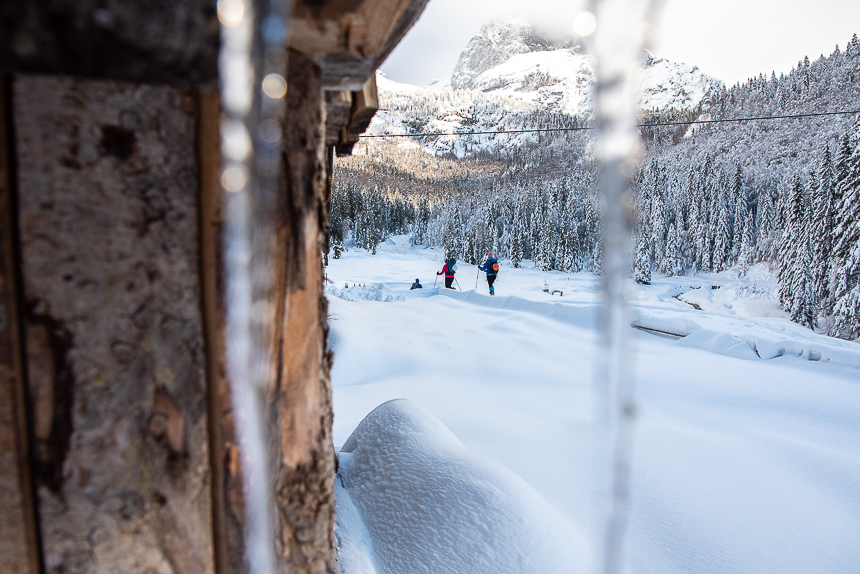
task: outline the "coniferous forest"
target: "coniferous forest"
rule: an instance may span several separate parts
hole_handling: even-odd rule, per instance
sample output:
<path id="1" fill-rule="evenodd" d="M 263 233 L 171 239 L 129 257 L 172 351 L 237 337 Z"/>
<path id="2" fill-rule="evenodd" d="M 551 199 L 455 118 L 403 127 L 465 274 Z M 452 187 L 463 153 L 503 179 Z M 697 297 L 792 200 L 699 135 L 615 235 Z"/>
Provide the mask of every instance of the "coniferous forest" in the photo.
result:
<path id="1" fill-rule="evenodd" d="M 756 77 L 720 92 L 696 110 L 642 110 L 643 158 L 628 199 L 632 227 L 630 273 L 637 282 L 649 283 L 653 272 L 670 276 L 730 270 L 742 276 L 753 264 L 764 264 L 780 278 L 780 302 L 795 322 L 846 339 L 860 338 L 860 114 L 663 126 L 646 125 L 700 119 L 726 120 L 860 110 L 860 41 L 855 34 L 846 47 L 812 61 L 805 57 L 789 74 Z M 472 125 L 492 116 L 494 124 L 509 129 L 587 126 L 589 118 L 565 115 L 559 111 L 510 107 L 479 92 L 424 90 L 412 97 L 381 91 L 382 121 L 391 113 L 415 138 L 362 139 L 353 157 L 336 160 L 330 214 L 329 256 L 336 258 L 351 247 L 373 251 L 392 234 L 410 234 L 414 245 L 441 247 L 449 255 L 476 264 L 489 249 L 515 266 L 531 259 L 539 269 L 602 273 L 601 204 L 596 188 L 598 175 L 590 155 L 591 136 L 588 130 L 493 136 L 491 142 L 470 135 L 448 152 L 426 124 L 457 106 L 462 125 Z"/>

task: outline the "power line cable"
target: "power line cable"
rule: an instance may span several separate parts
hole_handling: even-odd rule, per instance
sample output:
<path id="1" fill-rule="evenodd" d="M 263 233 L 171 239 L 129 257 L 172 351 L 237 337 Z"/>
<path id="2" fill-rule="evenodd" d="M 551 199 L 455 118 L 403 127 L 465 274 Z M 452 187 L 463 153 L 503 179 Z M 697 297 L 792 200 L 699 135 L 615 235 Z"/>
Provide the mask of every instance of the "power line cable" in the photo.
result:
<path id="1" fill-rule="evenodd" d="M 561 132 L 584 131 L 598 129 L 593 126 L 581 126 L 579 127 L 553 128 L 540 128 L 513 130 L 506 130 L 463 132 L 444 132 L 413 134 L 373 134 L 361 135 L 360 138 L 433 137 L 444 136 L 495 135 L 500 134 L 534 133 L 543 132 Z M 781 116 L 768 116 L 703 120 L 650 123 L 638 124 L 638 127 L 656 127 L 700 124 L 731 123 L 750 121 L 760 121 L 784 119 L 793 119 L 815 117 L 845 115 L 860 114 L 860 110 L 847 111 L 823 112 L 785 115 Z M 393 111 L 386 109 L 380 110 L 381 111 Z"/>

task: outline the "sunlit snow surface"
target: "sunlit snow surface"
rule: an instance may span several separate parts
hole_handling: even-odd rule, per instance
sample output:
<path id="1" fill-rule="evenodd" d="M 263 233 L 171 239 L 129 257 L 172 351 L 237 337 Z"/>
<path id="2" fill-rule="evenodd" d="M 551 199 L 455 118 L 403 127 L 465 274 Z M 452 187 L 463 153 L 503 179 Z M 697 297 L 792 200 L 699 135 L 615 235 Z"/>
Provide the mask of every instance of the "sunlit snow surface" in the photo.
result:
<path id="1" fill-rule="evenodd" d="M 593 536 L 592 367 L 596 352 L 596 324 L 601 296 L 599 279 L 587 273 L 540 272 L 530 266 L 513 270 L 505 260 L 492 299 L 482 275 L 475 292 L 476 268 L 460 261 L 457 277 L 464 292 L 433 289 L 434 274 L 443 266 L 441 253 L 411 246 L 400 236 L 374 256 L 353 248 L 327 267 L 335 410 L 334 441 L 338 450 L 372 410 L 391 399 L 408 398 L 414 432 L 361 431 L 364 454 L 342 457 L 343 472 L 337 482 L 338 540 L 342 573 L 478 572 L 515 571 L 494 544 L 513 536 L 511 523 L 499 519 L 520 510 L 522 542 L 548 529 L 547 509 L 538 501 L 526 512 L 521 497 L 540 497 L 562 518 L 542 542 L 559 550 L 546 564 L 556 565 L 587 556 L 577 543 L 577 532 Z M 636 324 L 651 331 L 634 330 L 637 416 L 632 472 L 631 521 L 627 538 L 628 571 L 647 573 L 860 572 L 860 345 L 819 335 L 789 322 L 776 301 L 776 281 L 758 266 L 743 280 L 729 273 L 670 278 L 656 276 L 652 286 L 629 285 L 625 296 L 638 315 Z M 435 514 L 416 510 L 421 490 L 435 505 Z M 499 480 L 515 486 L 499 497 Z M 352 483 L 361 457 L 363 479 Z M 336 296 L 334 291 L 355 293 L 352 301 Z M 417 276 L 426 289 L 408 290 Z M 466 516 L 476 524 L 474 530 L 464 529 Z M 571 544 L 555 543 L 560 534 Z"/>
<path id="2" fill-rule="evenodd" d="M 584 572 L 588 548 L 582 535 L 574 530 L 533 488 L 503 466 L 468 450 L 436 417 L 413 402 L 401 399 L 384 403 L 367 416 L 344 444 L 339 453 L 341 487 L 346 489 L 349 499 L 359 510 L 371 539 L 378 569 L 383 572 L 420 572 L 542 574 Z M 339 500 L 347 498 L 341 490 Z"/>

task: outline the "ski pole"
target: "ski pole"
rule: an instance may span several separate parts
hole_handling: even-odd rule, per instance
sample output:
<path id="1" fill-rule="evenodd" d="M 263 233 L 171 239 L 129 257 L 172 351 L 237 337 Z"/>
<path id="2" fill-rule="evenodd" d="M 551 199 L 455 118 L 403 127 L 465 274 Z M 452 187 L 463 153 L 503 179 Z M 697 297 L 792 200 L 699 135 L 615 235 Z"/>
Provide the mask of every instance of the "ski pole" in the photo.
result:
<path id="1" fill-rule="evenodd" d="M 457 281 L 455 277 L 454 280 L 457 283 L 458 289 L 462 291 L 462 289 L 459 284 L 458 279 Z"/>
<path id="2" fill-rule="evenodd" d="M 434 289 L 436 286 L 436 284 L 438 280 L 438 273 L 436 277 L 434 280 Z"/>
<path id="3" fill-rule="evenodd" d="M 476 272 L 476 284 L 475 289 L 477 289 L 479 277 L 480 269 L 479 267 L 478 270 Z"/>

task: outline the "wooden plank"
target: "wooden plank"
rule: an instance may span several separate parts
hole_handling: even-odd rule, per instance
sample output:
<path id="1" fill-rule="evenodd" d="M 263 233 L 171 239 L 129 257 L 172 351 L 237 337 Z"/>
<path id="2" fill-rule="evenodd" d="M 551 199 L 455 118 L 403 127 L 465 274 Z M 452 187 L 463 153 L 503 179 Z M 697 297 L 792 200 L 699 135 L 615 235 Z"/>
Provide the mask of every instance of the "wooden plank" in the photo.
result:
<path id="1" fill-rule="evenodd" d="M 367 129 L 372 120 L 379 108 L 378 94 L 376 80 L 375 74 L 362 87 L 362 89 L 352 93 L 353 104 L 349 127 L 350 134 L 357 137 Z"/>
<path id="2" fill-rule="evenodd" d="M 348 91 L 325 91 L 326 115 L 326 145 L 333 146 L 337 144 L 341 133 L 341 129 L 349 125 L 352 108 L 352 94 Z"/>
<path id="3" fill-rule="evenodd" d="M 40 571 L 34 501 L 29 466 L 29 452 L 24 383 L 17 289 L 17 256 L 15 248 L 12 191 L 12 137 L 9 124 L 11 110 L 8 95 L 8 79 L 0 74 L 0 573 L 36 574 Z"/>
<path id="4" fill-rule="evenodd" d="M 179 89 L 57 77 L 17 76 L 14 81 L 16 150 L 22 273 L 27 312 L 24 318 L 35 459 L 34 468 L 45 570 L 49 573 L 92 572 L 213 573 L 212 504 L 201 293 L 198 215 L 197 98 Z"/>
<path id="5" fill-rule="evenodd" d="M 231 421 L 232 407 L 224 360 L 225 339 L 223 275 L 221 240 L 222 222 L 222 191 L 219 178 L 221 166 L 219 125 L 220 119 L 220 98 L 216 92 L 202 91 L 199 95 L 198 142 L 200 172 L 200 227 L 203 291 L 202 295 L 206 357 L 207 400 L 210 464 L 212 471 L 212 524 L 215 568 L 216 574 L 244 572 L 242 531 L 239 527 L 242 522 L 241 507 L 234 510 L 228 506 L 228 483 L 241 494 L 237 477 L 230 476 L 229 453 L 236 448 Z"/>
<path id="6" fill-rule="evenodd" d="M 279 195 L 276 245 L 283 246 L 275 258 L 276 329 L 274 333 L 279 368 L 266 398 L 267 418 L 273 452 L 278 453 L 273 463 L 278 535 L 277 549 L 282 558 L 282 572 L 332 573 L 334 566 L 334 455 L 331 435 L 332 413 L 330 378 L 331 355 L 327 348 L 327 303 L 323 293 L 323 274 L 321 257 L 327 214 L 324 198 L 326 186 L 324 105 L 320 69 L 307 57 L 292 51 L 290 55 L 284 149 L 287 157 L 285 191 Z"/>

